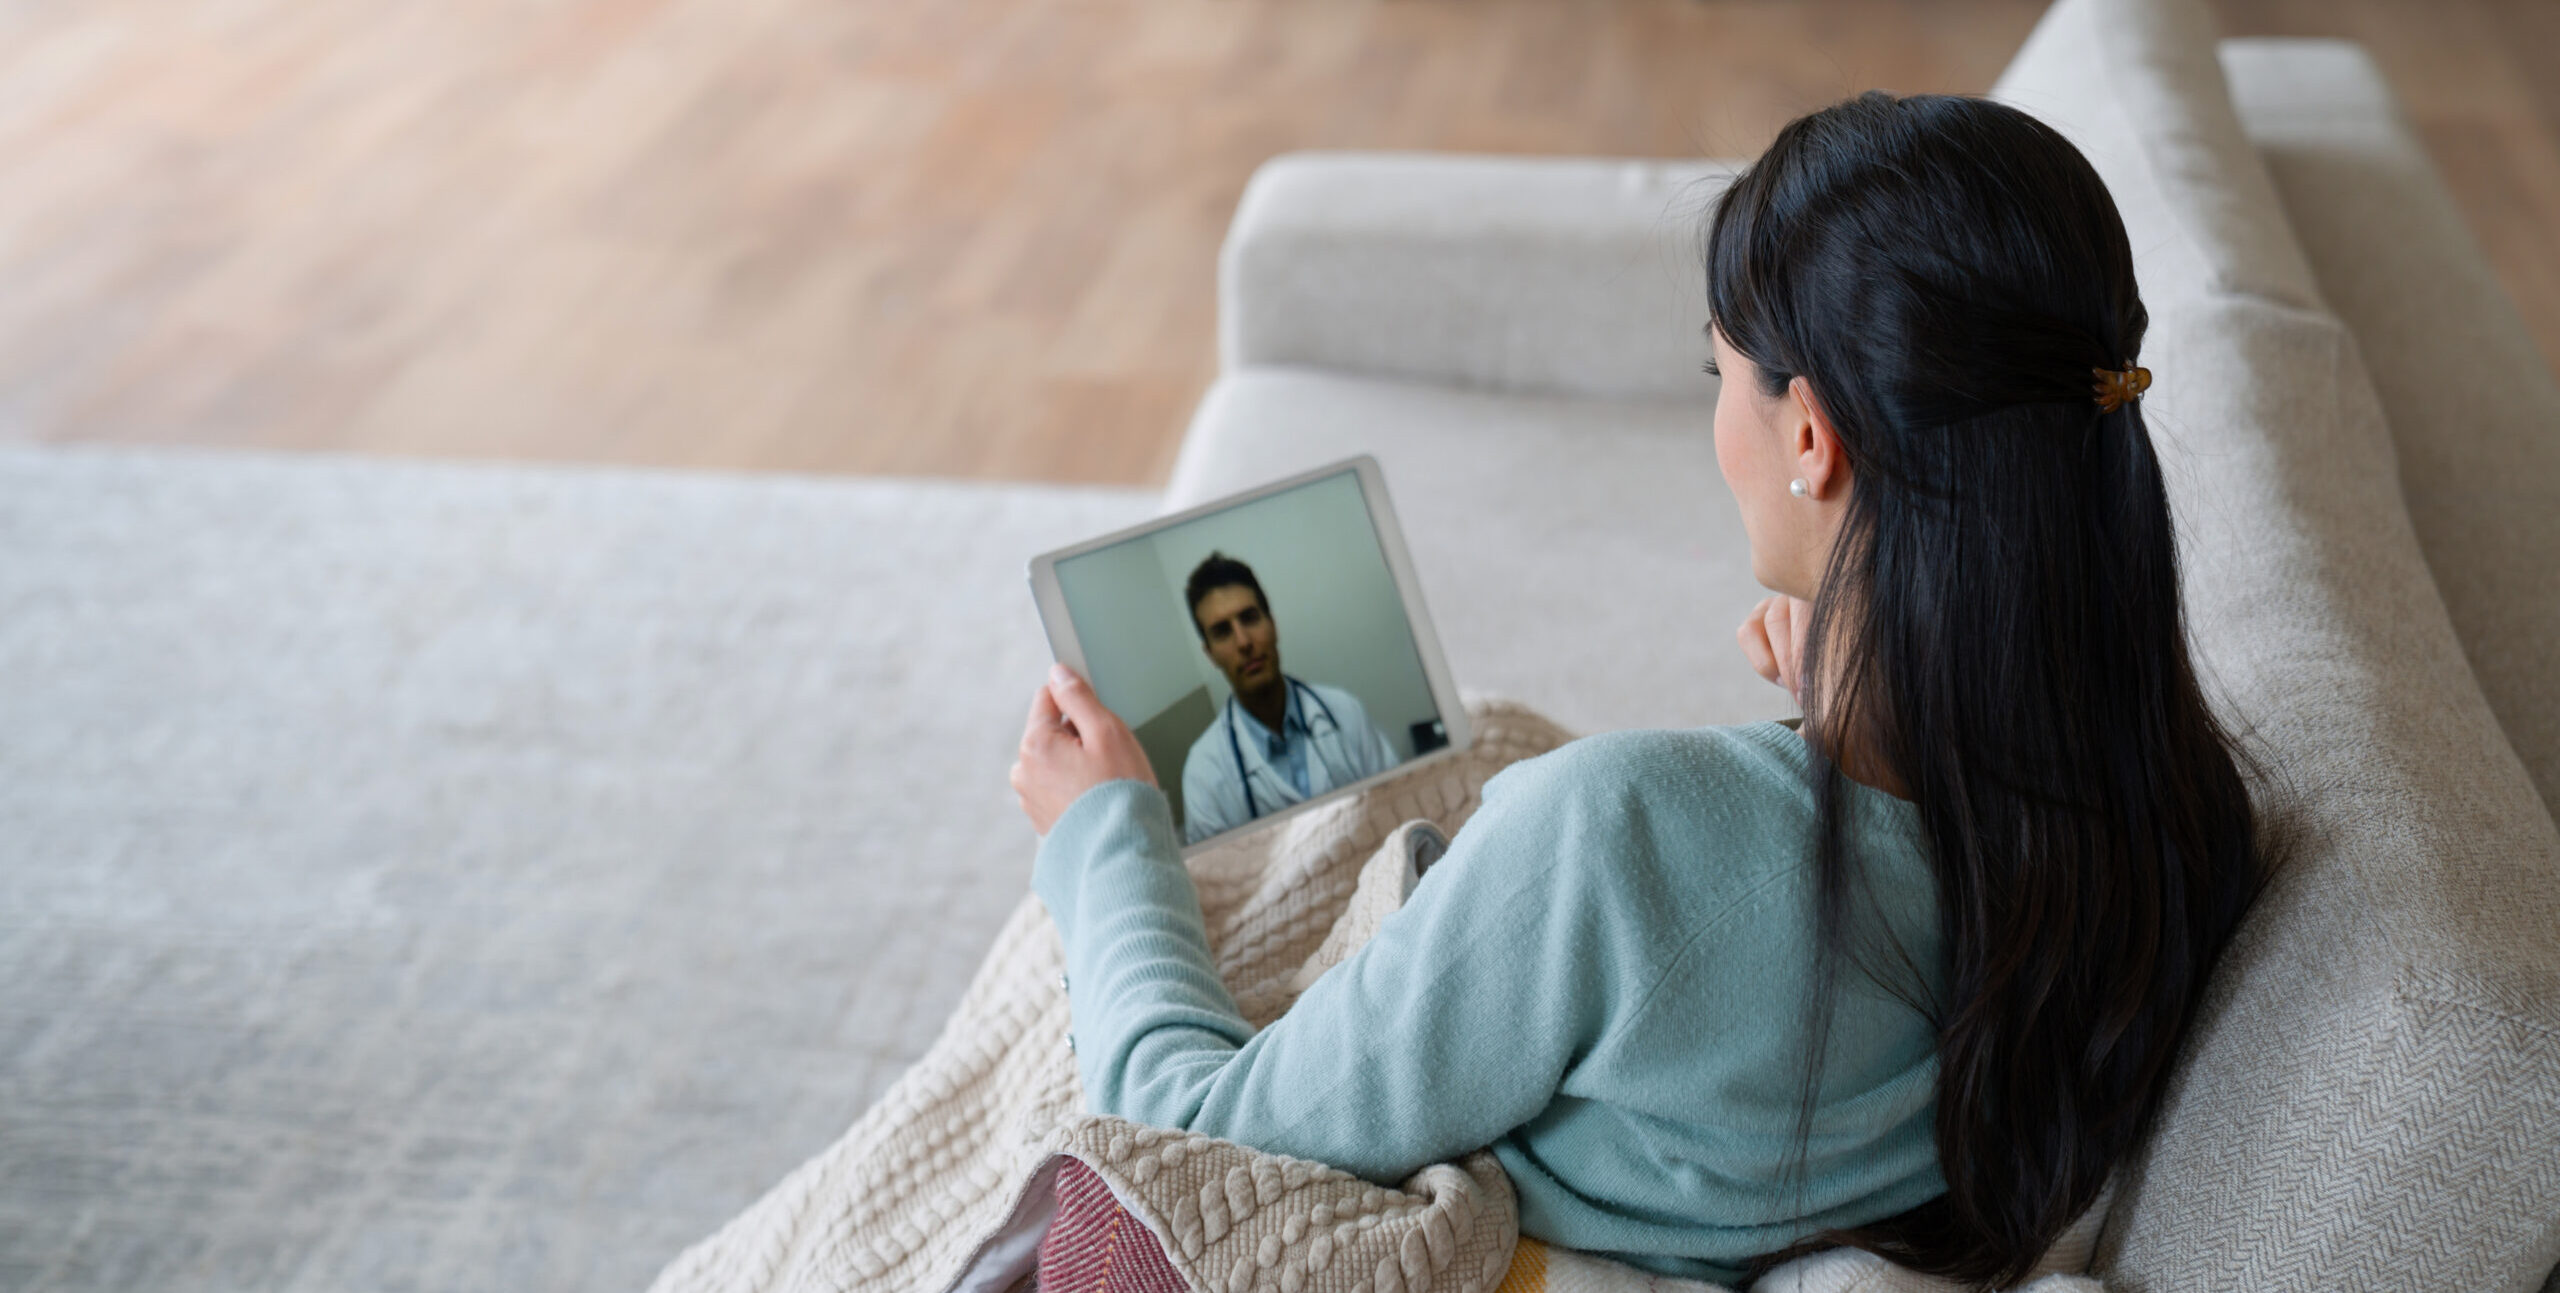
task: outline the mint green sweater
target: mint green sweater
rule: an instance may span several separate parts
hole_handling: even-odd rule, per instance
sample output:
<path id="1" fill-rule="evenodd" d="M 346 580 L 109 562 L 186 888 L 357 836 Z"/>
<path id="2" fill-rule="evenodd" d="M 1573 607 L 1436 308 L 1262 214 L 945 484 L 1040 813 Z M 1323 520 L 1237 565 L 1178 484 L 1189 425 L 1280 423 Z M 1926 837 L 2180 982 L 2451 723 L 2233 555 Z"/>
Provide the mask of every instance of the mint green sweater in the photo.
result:
<path id="1" fill-rule="evenodd" d="M 1092 1110 L 1331 1164 L 1390 1185 L 1422 1166 L 1490 1144 L 1517 1187 L 1523 1234 L 1573 1248 L 1608 1253 L 1661 1273 L 1735 1282 L 1746 1263 L 1819 1227 L 1870 1223 L 1943 1193 L 1932 1134 L 1936 1070 L 1929 1022 L 1864 976 L 1844 969 L 1802 1184 L 1788 1178 L 1802 1066 L 1805 989 L 1813 966 L 1811 856 L 1815 820 L 1802 739 L 1785 725 L 1767 724 L 1591 737 L 1507 769 L 1486 785 L 1481 809 L 1367 946 L 1317 981 L 1281 1019 L 1255 1033 L 1217 977 L 1165 797 L 1136 781 L 1109 782 L 1078 798 L 1042 843 L 1033 882 L 1064 938 L 1079 1072 Z M 1944 999 L 1935 891 L 1914 806 L 1849 782 L 1843 822 L 1885 928 L 1864 927 L 1871 946 L 1901 949 L 1928 1000 Z"/>

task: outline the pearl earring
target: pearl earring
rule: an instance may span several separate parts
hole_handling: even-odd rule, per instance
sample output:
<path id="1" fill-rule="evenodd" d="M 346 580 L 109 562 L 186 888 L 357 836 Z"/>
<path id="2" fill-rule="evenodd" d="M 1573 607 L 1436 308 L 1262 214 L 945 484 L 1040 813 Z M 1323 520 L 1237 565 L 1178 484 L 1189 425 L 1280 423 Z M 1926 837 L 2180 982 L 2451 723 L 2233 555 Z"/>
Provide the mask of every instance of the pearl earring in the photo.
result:
<path id="1" fill-rule="evenodd" d="M 1810 499 L 1811 491 L 1807 481 L 1801 478 L 1790 480 L 1789 491 L 1792 496 L 1801 499 Z"/>

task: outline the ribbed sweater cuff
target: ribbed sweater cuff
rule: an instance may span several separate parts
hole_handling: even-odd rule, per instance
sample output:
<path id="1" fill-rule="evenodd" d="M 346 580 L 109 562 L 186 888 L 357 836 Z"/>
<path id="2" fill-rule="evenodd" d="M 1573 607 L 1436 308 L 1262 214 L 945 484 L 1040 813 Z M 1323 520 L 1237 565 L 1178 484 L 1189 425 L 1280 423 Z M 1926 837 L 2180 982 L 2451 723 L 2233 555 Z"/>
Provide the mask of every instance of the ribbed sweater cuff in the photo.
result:
<path id="1" fill-rule="evenodd" d="M 1126 778 L 1097 785 L 1077 798 L 1053 825 L 1036 854 L 1031 886 L 1044 902 L 1069 949 L 1076 947 L 1079 916 L 1089 900 L 1115 908 L 1158 903 L 1178 892 L 1192 904 L 1187 875 L 1181 869 L 1181 844 L 1173 823 L 1169 801 L 1158 788 Z"/>

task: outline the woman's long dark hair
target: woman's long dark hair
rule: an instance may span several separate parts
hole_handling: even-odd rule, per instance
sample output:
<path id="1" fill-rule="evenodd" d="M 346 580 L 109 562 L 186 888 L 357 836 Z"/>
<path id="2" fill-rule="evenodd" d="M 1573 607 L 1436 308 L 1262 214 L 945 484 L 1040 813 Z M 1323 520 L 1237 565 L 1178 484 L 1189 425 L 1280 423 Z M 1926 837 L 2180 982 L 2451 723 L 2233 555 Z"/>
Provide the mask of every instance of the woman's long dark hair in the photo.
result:
<path id="1" fill-rule="evenodd" d="M 2106 187 L 2073 145 L 2024 113 L 1980 99 L 1871 93 L 1795 121 L 1718 199 L 1705 244 L 1713 326 L 1758 368 L 1766 399 L 1803 375 L 1841 440 L 1853 479 L 1840 535 L 1818 588 L 1801 670 L 1821 825 L 1815 859 L 1821 944 L 1800 1135 L 1806 1135 L 1842 965 L 1876 976 L 1876 959 L 1847 935 L 1858 864 L 1842 847 L 1839 741 L 1873 752 L 1918 804 L 1938 885 L 1949 976 L 1934 1009 L 1940 1077 L 1934 1129 L 1948 1194 L 1912 1213 L 1806 1241 L 1854 1244 L 1923 1270 L 1973 1282 L 2015 1283 L 2095 1194 L 2141 1136 L 2212 963 L 2260 882 L 2260 844 L 2236 743 L 2207 706 L 2188 651 L 2170 506 L 2138 401 L 2102 413 L 2092 371 L 2132 365 L 2148 324 L 2125 231 Z"/>

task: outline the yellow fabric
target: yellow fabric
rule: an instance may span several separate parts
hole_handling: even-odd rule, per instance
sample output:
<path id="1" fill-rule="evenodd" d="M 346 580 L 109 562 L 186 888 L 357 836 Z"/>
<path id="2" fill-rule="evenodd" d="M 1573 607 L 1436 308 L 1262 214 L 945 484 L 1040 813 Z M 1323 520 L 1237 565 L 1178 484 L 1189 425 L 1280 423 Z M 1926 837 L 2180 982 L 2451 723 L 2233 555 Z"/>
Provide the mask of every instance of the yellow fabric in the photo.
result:
<path id="1" fill-rule="evenodd" d="M 1541 1241 L 1523 1236 L 1517 1243 L 1506 1275 L 1494 1293 L 1544 1293 L 1548 1260 L 1548 1246 Z"/>

